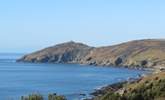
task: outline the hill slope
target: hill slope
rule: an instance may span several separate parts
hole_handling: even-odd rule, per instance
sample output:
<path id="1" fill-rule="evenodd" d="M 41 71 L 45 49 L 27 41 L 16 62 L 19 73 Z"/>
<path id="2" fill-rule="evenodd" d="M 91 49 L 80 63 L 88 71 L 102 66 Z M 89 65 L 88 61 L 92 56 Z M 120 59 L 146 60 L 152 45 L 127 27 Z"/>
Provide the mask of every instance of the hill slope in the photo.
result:
<path id="1" fill-rule="evenodd" d="M 165 100 L 165 72 L 161 72 L 159 73 L 143 77 L 140 79 L 131 83 L 127 82 L 129 83 L 118 84 L 117 82 L 116 87 L 111 86 L 106 88 L 111 88 L 108 90 L 103 90 L 101 91 L 106 91 L 101 94 L 96 94 L 98 95 L 91 100 Z M 118 88 L 116 89 L 110 89 L 112 88 Z"/>
<path id="2" fill-rule="evenodd" d="M 84 44 L 80 43 L 76 43 L 72 41 L 70 42 L 68 42 L 60 44 L 50 47 L 44 49 L 30 54 L 28 55 L 26 55 L 20 59 L 17 60 L 20 61 L 27 62 L 31 62 L 38 63 L 36 62 L 45 63 L 76 63 L 80 61 L 82 59 L 89 53 L 92 48 L 93 50 L 93 47 L 90 47 Z"/>
<path id="3" fill-rule="evenodd" d="M 94 65 L 98 65 L 111 66 L 109 65 L 118 66 L 138 67 L 152 67 L 152 68 L 161 66 L 165 66 L 165 40 L 151 39 L 147 39 L 149 40 L 140 40 L 132 41 L 113 46 L 99 47 L 98 48 L 90 47 L 81 43 L 69 42 L 50 47 L 34 53 L 25 56 L 18 60 L 18 61 L 31 62 L 40 62 L 65 63 L 77 63 Z"/>

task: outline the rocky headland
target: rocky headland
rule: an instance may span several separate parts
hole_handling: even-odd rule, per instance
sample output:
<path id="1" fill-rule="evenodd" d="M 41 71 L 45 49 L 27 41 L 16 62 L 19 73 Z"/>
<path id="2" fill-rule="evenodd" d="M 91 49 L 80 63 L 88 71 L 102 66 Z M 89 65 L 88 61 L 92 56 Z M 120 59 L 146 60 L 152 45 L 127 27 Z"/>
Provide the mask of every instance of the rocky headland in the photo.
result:
<path id="1" fill-rule="evenodd" d="M 131 68 L 159 68 L 163 66 L 165 66 L 165 40 L 161 39 L 146 39 L 144 40 L 139 40 L 131 41 L 123 43 L 117 45 L 100 47 L 93 47 L 80 43 L 72 42 L 74 41 L 64 43 L 49 47 L 39 51 L 26 55 L 16 61 L 20 62 L 24 62 L 41 63 L 73 63 L 84 64 L 102 66 L 121 66 Z"/>
<path id="2" fill-rule="evenodd" d="M 90 99 L 84 99 L 87 100 L 164 100 L 165 98 L 165 40 L 161 39 L 147 39 L 143 40 L 139 40 L 131 41 L 123 43 L 117 45 L 100 47 L 93 47 L 80 43 L 73 42 L 73 41 L 60 44 L 50 47 L 44 49 L 24 56 L 16 61 L 20 62 L 41 63 L 73 63 L 84 64 L 100 66 L 114 66 L 118 67 L 139 68 L 151 68 L 156 73 L 152 73 L 152 75 L 142 76 L 132 81 L 126 81 L 113 84 L 107 86 L 95 91 L 91 95 L 95 96 L 94 97 Z"/>

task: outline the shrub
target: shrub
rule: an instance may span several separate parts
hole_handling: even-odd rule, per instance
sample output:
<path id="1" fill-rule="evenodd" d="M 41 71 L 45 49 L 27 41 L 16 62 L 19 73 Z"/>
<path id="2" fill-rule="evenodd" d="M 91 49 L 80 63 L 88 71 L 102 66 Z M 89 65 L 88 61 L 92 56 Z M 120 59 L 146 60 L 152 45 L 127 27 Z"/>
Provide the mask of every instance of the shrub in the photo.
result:
<path id="1" fill-rule="evenodd" d="M 21 100 L 44 100 L 42 95 L 38 94 L 32 94 L 28 96 L 23 96 L 22 95 Z"/>
<path id="2" fill-rule="evenodd" d="M 49 100 L 65 100 L 67 99 L 63 96 L 59 96 L 55 94 L 49 94 L 48 99 Z"/>

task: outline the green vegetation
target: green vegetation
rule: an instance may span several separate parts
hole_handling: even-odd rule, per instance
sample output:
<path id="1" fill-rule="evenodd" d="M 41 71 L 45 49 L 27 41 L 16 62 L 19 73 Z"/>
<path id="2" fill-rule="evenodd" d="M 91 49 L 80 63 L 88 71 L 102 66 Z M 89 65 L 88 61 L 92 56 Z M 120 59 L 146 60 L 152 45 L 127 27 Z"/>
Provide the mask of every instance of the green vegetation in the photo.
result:
<path id="1" fill-rule="evenodd" d="M 99 94 L 96 93 L 97 96 L 91 100 L 165 100 L 165 72 L 159 72 L 159 73 L 148 76 L 143 77 L 140 79 L 130 83 L 131 82 L 123 82 L 116 84 L 114 84 L 109 87 L 105 88 L 106 89 L 102 91 L 104 92 L 97 93 Z M 21 99 L 22 100 L 44 100 L 44 97 L 42 95 L 38 94 L 31 94 L 33 95 L 26 96 L 22 96 Z M 56 94 L 49 94 L 47 99 L 45 100 L 65 100 L 67 99 L 63 96 L 60 96 Z M 107 89 L 108 88 L 110 89 Z"/>
<path id="2" fill-rule="evenodd" d="M 28 96 L 23 96 L 22 95 L 21 100 L 44 100 L 42 95 L 38 94 L 32 94 Z"/>
<path id="3" fill-rule="evenodd" d="M 150 76 L 146 77 L 135 83 L 129 84 L 124 84 L 126 85 L 119 90 L 122 90 L 123 88 L 124 92 L 122 93 L 118 91 L 114 92 L 115 91 L 109 91 L 103 95 L 101 96 L 96 97 L 94 100 L 165 100 L 165 72 L 164 72 Z"/>
<path id="4" fill-rule="evenodd" d="M 55 94 L 49 94 L 48 99 L 49 100 L 65 100 L 67 99 L 63 96 L 58 96 Z"/>
<path id="5" fill-rule="evenodd" d="M 125 94 L 123 95 L 126 97 L 130 100 L 154 100 L 158 98 L 160 98 L 160 97 L 165 99 L 165 79 L 161 80 L 161 79 L 159 80 L 155 80 L 155 82 L 146 82 L 146 83 L 141 85 L 140 87 L 136 88 Z"/>
<path id="6" fill-rule="evenodd" d="M 42 95 L 38 94 L 32 94 L 28 96 L 23 96 L 22 95 L 21 100 L 44 100 L 44 97 Z M 55 94 L 49 94 L 48 96 L 48 100 L 65 100 L 67 99 L 63 96 L 59 96 Z"/>

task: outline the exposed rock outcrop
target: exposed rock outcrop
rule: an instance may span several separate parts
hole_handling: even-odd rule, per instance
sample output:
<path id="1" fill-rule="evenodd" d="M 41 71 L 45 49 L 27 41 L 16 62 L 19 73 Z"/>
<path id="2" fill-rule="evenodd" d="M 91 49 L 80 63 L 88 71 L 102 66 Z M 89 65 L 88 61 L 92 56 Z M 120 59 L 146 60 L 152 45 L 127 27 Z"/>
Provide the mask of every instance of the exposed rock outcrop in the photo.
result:
<path id="1" fill-rule="evenodd" d="M 77 63 L 81 61 L 79 60 L 82 60 L 93 48 L 81 43 L 76 43 L 72 41 L 70 42 L 64 43 L 50 47 L 44 49 L 40 51 L 38 51 L 28 55 L 26 55 L 20 59 L 16 60 L 19 61 L 27 62 L 31 62 L 38 63 L 36 62 L 43 63 Z"/>
<path id="2" fill-rule="evenodd" d="M 118 45 L 102 47 L 94 48 L 96 47 L 91 47 L 81 43 L 69 42 L 50 47 L 34 53 L 25 56 L 18 60 L 18 61 L 29 62 L 33 62 L 52 63 L 77 63 L 93 65 L 109 66 L 113 65 L 114 66 L 118 66 L 135 67 L 139 68 L 144 67 L 150 67 L 154 68 L 156 67 L 165 66 L 165 40 L 157 39 L 148 39 L 144 40 L 140 40 L 132 41 L 124 43 Z"/>

